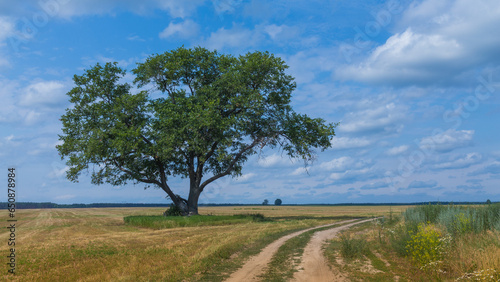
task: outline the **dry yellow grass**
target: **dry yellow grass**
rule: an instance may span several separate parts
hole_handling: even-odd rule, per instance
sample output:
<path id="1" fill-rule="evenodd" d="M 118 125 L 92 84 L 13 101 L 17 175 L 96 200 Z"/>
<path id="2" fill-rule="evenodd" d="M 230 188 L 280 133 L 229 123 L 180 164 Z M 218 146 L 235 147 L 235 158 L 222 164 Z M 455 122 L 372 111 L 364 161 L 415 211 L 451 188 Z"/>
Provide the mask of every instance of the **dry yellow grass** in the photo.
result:
<path id="1" fill-rule="evenodd" d="M 374 216 L 389 213 L 390 207 L 330 207 L 316 206 L 278 207 L 241 206 L 237 207 L 200 207 L 200 214 L 221 214 L 260 213 L 270 217 L 310 217 L 302 220 L 283 220 L 272 222 L 252 222 L 238 225 L 192 227 L 158 230 L 140 228 L 124 225 L 123 216 L 136 215 L 157 215 L 163 212 L 165 208 L 117 208 L 21 210 L 16 211 L 16 252 L 17 264 L 15 277 L 7 273 L 8 238 L 9 234 L 7 228 L 2 228 L 0 232 L 0 252 L 5 261 L 0 277 L 2 281 L 167 281 L 191 280 L 211 268 L 211 264 L 226 259 L 243 246 L 251 244 L 271 234 L 333 222 L 337 216 Z M 392 212 L 398 212 L 406 207 L 392 207 Z M 0 219 L 6 224 L 7 214 L 3 213 Z"/>
<path id="2" fill-rule="evenodd" d="M 395 214 L 399 214 L 407 209 L 409 206 L 229 206 L 225 207 L 201 207 L 199 210 L 201 214 L 211 214 L 218 215 L 237 214 L 260 213 L 268 217 L 306 216 L 313 217 L 328 217 L 343 216 L 364 217 L 379 216 L 384 215 L 388 216 L 391 212 Z"/>
<path id="3" fill-rule="evenodd" d="M 487 270 L 495 270 L 497 278 L 500 276 L 500 232 L 496 231 L 489 231 L 482 234 L 469 234 L 457 240 L 456 245 L 451 252 L 450 257 L 453 259 L 447 263 L 448 271 L 452 273 L 465 274 L 474 272 L 473 269 L 477 269 L 476 272 L 479 272 Z"/>

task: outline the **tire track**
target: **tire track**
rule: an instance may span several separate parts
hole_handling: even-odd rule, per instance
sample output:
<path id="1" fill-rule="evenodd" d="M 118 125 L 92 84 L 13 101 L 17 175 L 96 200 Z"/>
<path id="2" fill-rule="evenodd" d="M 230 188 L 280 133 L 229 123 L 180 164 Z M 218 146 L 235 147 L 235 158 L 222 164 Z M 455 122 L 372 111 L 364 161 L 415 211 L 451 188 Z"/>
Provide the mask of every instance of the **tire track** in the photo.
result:
<path id="1" fill-rule="evenodd" d="M 288 240 L 301 234 L 308 231 L 325 227 L 341 224 L 346 224 L 354 221 L 357 219 L 353 219 L 314 227 L 292 233 L 288 235 L 284 236 L 265 247 L 259 254 L 252 257 L 244 264 L 242 268 L 231 274 L 229 278 L 224 281 L 229 282 L 254 281 L 258 281 L 258 276 L 263 273 L 263 271 L 279 248 L 282 245 Z M 333 228 L 336 229 L 344 227 L 344 226 Z M 351 223 L 349 226 L 353 225 L 358 223 Z M 313 280 L 307 280 L 310 281 L 315 281 Z"/>
<path id="2" fill-rule="evenodd" d="M 347 229 L 351 226 L 374 220 L 372 219 L 368 219 L 366 220 L 360 221 L 344 225 L 339 227 L 317 232 L 313 235 L 310 241 L 305 247 L 301 262 L 299 266 L 299 271 L 295 273 L 294 277 L 292 281 L 302 282 L 303 281 L 325 282 L 336 281 L 348 281 L 339 271 L 332 271 L 323 253 L 323 246 L 327 240 L 334 238 L 338 233 L 340 231 Z"/>

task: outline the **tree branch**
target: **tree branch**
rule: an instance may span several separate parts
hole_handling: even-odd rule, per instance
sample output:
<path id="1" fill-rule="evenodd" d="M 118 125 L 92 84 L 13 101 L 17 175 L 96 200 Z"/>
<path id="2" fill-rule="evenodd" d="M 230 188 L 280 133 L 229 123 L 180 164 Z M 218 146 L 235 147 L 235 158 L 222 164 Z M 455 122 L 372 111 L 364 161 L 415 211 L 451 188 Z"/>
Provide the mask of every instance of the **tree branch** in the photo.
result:
<path id="1" fill-rule="evenodd" d="M 191 82 L 190 80 L 187 84 L 190 90 L 191 94 L 191 96 L 195 96 L 193 95 L 195 94 L 191 86 Z"/>
<path id="2" fill-rule="evenodd" d="M 238 162 L 245 152 L 246 152 L 252 149 L 258 144 L 261 142 L 261 138 L 256 138 L 252 143 L 241 150 L 235 156 L 233 160 L 225 171 L 208 179 L 200 185 L 200 190 L 203 191 L 204 187 L 205 187 L 210 183 L 222 177 L 226 176 L 230 174 L 234 168 L 234 165 Z"/>
<path id="3" fill-rule="evenodd" d="M 153 179 L 146 178 L 142 178 L 136 177 L 139 175 L 147 177 L 146 175 L 139 173 L 135 173 L 121 166 L 116 159 L 111 160 L 117 168 L 123 172 L 127 173 L 129 175 L 134 179 L 138 181 L 150 184 L 155 184 L 157 185 L 168 194 L 171 199 L 178 198 L 185 201 L 185 200 L 175 195 L 170 188 L 167 183 L 166 180 L 165 172 L 163 166 L 160 161 L 156 158 L 155 161 L 157 163 L 160 175 L 160 178 L 161 182 Z"/>
<path id="4" fill-rule="evenodd" d="M 190 151 L 186 157 L 187 157 L 188 171 L 191 180 L 193 178 L 195 174 L 194 165 L 194 157 L 195 159 L 194 153 Z"/>
<path id="5" fill-rule="evenodd" d="M 167 92 L 172 101 L 173 104 L 176 104 L 176 101 L 174 95 L 173 97 L 173 92 L 169 89 L 165 89 Z"/>
<path id="6" fill-rule="evenodd" d="M 200 181 L 203 174 L 203 170 L 204 166 L 207 161 L 215 152 L 219 143 L 219 142 L 216 141 L 211 147 L 210 151 L 206 154 L 203 161 L 198 161 L 197 172 L 196 170 L 197 180 Z"/>
<path id="7" fill-rule="evenodd" d="M 153 145 L 154 144 L 143 135 L 141 133 L 140 137 L 149 145 Z"/>
<path id="8" fill-rule="evenodd" d="M 155 161 L 159 170 L 161 185 L 159 185 L 169 196 L 172 200 L 176 197 L 170 188 L 167 183 L 167 178 L 165 173 L 165 169 L 158 157 L 155 157 Z M 183 200 L 183 199 L 179 197 L 179 198 Z"/>
<path id="9" fill-rule="evenodd" d="M 114 160 L 114 163 L 117 168 L 123 172 L 127 173 L 128 174 L 133 178 L 138 181 L 151 184 L 155 184 L 161 187 L 161 183 L 156 180 L 154 180 L 146 178 L 140 178 L 136 176 L 139 175 L 144 176 L 143 174 L 137 173 L 137 174 L 127 169 L 120 166 L 116 160 Z"/>

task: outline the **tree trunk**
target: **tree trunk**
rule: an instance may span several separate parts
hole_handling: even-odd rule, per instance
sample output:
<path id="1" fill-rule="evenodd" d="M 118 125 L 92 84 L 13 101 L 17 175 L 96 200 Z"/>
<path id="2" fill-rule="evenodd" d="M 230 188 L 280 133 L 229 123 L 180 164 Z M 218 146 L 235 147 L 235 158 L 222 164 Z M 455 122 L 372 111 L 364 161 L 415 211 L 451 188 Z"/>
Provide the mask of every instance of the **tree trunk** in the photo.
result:
<path id="1" fill-rule="evenodd" d="M 191 187 L 188 199 L 188 205 L 187 203 L 188 209 L 188 215 L 198 215 L 198 202 L 201 192 L 199 188 Z"/>
<path id="2" fill-rule="evenodd" d="M 176 206 L 181 210 L 182 214 L 182 216 L 184 216 L 188 215 L 188 206 L 184 200 L 180 198 L 175 198 L 177 199 L 173 201 L 175 206 Z"/>
<path id="3" fill-rule="evenodd" d="M 173 199 L 174 205 L 181 210 L 181 215 L 184 216 L 198 215 L 198 202 L 201 191 L 200 189 L 194 187 L 190 189 L 190 191 L 189 196 L 187 202 L 186 200 L 181 198 L 182 197 L 175 196 L 175 199 Z"/>

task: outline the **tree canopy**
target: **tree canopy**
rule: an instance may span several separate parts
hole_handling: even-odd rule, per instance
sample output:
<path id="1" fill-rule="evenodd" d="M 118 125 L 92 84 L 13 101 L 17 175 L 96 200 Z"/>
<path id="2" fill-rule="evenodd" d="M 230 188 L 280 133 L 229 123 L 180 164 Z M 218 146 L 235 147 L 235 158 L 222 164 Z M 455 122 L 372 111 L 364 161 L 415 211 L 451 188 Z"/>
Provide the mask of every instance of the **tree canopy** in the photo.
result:
<path id="1" fill-rule="evenodd" d="M 335 124 L 328 124 L 323 120 L 294 112 L 290 105 L 291 97 L 296 85 L 292 77 L 284 72 L 288 67 L 282 59 L 267 52 L 252 52 L 236 57 L 198 47 L 191 49 L 181 48 L 151 56 L 132 70 L 135 77 L 134 83 L 141 91 L 134 89 L 129 83 L 122 83 L 127 72 L 115 63 L 97 64 L 82 74 L 74 76 L 75 87 L 67 94 L 72 105 L 61 118 L 63 134 L 59 136 L 62 144 L 57 146 L 58 151 L 69 167 L 67 178 L 76 182 L 82 171 L 91 173 L 93 184 L 123 185 L 128 182 L 140 183 L 161 188 L 185 214 L 197 214 L 199 196 L 208 184 L 222 177 L 240 175 L 244 164 L 249 157 L 265 147 L 279 148 L 292 158 L 302 158 L 306 164 L 315 158 L 314 148 L 326 149 L 331 146 L 330 140 L 334 135 Z M 189 197 L 184 199 L 169 185 L 169 179 L 176 176 L 189 179 Z"/>

